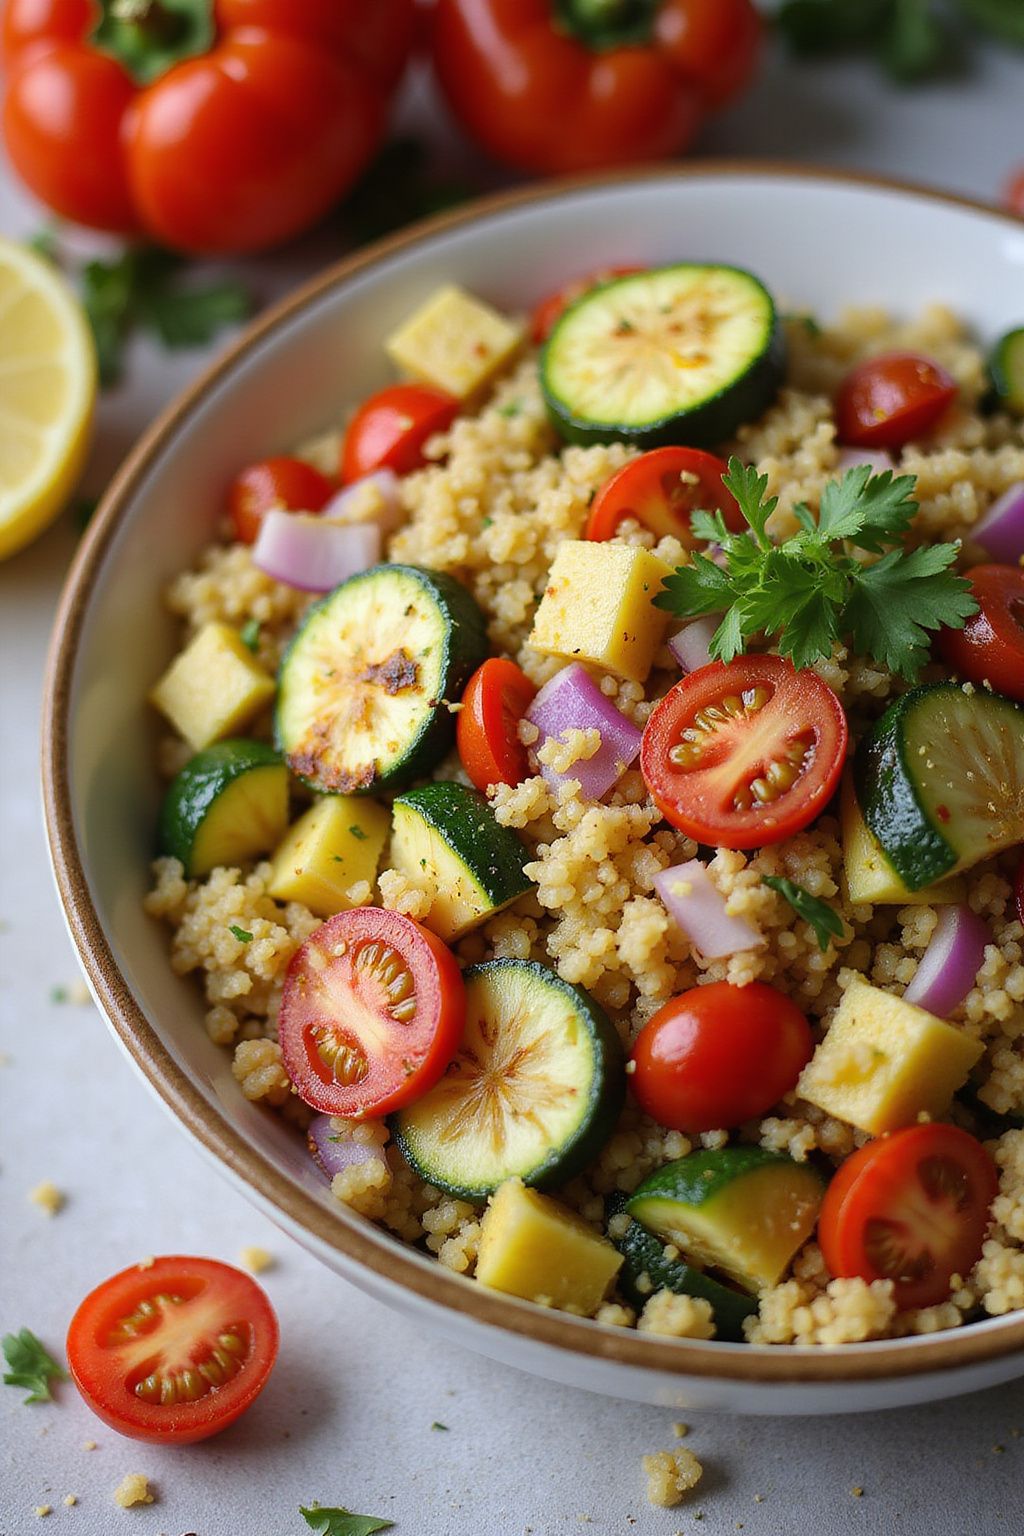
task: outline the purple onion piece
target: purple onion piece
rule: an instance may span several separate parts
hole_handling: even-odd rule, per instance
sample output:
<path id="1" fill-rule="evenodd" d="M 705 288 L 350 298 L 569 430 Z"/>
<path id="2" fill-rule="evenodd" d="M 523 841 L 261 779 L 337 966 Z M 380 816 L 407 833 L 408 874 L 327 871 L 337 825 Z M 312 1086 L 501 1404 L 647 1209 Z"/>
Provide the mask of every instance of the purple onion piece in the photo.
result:
<path id="1" fill-rule="evenodd" d="M 322 516 L 286 512 L 275 508 L 265 515 L 252 554 L 253 563 L 275 580 L 299 589 L 314 592 L 327 592 L 351 576 L 371 567 L 380 559 L 382 541 L 380 528 L 375 523 L 343 524 L 327 521 Z"/>
<path id="2" fill-rule="evenodd" d="M 708 960 L 724 957 L 745 950 L 763 946 L 766 941 L 759 931 L 742 919 L 727 914 L 725 898 L 714 884 L 700 860 L 695 859 L 660 872 L 654 879 L 655 889 L 667 910 L 703 957 Z"/>
<path id="3" fill-rule="evenodd" d="M 986 923 L 964 903 L 942 908 L 931 939 L 919 963 L 917 971 L 904 993 L 904 1001 L 914 1004 L 941 1018 L 946 1018 L 956 1010 L 971 990 L 984 959 L 986 945 L 993 940 Z"/>
<path id="4" fill-rule="evenodd" d="M 349 1139 L 337 1140 L 333 1139 L 337 1134 L 332 1128 L 331 1117 L 325 1114 L 318 1114 L 311 1122 L 307 1132 L 307 1143 L 310 1154 L 319 1171 L 329 1180 L 348 1167 L 374 1160 L 385 1161 L 385 1150 L 378 1144 L 358 1142 Z"/>
<path id="5" fill-rule="evenodd" d="M 322 519 L 348 525 L 366 523 L 376 525 L 385 538 L 405 520 L 400 499 L 400 481 L 392 470 L 384 468 L 373 472 L 344 487 L 325 505 L 320 514 Z"/>
<path id="6" fill-rule="evenodd" d="M 896 465 L 894 459 L 886 450 L 880 449 L 875 450 L 862 448 L 851 447 L 842 449 L 838 457 L 837 473 L 845 473 L 852 468 L 867 464 L 871 468 L 872 474 L 879 474 L 885 471 L 896 472 Z"/>
<path id="7" fill-rule="evenodd" d="M 970 533 L 971 540 L 981 546 L 994 561 L 1016 566 L 1024 555 L 1024 482 L 1019 482 L 1008 489 L 987 511 Z"/>
<path id="8" fill-rule="evenodd" d="M 710 643 L 720 623 L 720 616 L 704 616 L 693 621 L 671 638 L 667 644 L 685 673 L 690 673 L 710 664 L 712 660 L 709 649 Z"/>
<path id="9" fill-rule="evenodd" d="M 549 738 L 562 739 L 568 729 L 586 730 L 596 728 L 602 738 L 597 754 L 587 760 L 578 760 L 564 774 L 540 764 L 540 771 L 548 783 L 556 786 L 571 779 L 579 781 L 583 797 L 599 801 L 615 784 L 640 752 L 641 732 L 603 694 L 581 664 L 573 663 L 562 670 L 541 689 L 527 711 L 526 718 L 538 727 L 542 738 L 534 745 L 534 751 Z"/>

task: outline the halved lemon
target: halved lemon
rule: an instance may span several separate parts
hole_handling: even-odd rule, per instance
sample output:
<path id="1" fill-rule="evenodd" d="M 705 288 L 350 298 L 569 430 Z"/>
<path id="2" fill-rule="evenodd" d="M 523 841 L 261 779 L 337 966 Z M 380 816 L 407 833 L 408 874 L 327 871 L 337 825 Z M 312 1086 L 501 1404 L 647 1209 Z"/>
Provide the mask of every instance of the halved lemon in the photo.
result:
<path id="1" fill-rule="evenodd" d="M 14 242 L 0 239 L 0 560 L 27 544 L 52 521 L 66 502 L 81 471 L 88 446 L 96 392 L 96 356 L 91 334 L 83 311 L 62 277 L 49 262 Z"/>

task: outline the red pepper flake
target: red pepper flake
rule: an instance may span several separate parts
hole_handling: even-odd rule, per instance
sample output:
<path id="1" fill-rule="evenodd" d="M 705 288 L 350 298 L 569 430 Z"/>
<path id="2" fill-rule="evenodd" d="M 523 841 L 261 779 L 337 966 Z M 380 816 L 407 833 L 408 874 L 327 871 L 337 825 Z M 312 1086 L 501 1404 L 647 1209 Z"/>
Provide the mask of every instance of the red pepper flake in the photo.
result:
<path id="1" fill-rule="evenodd" d="M 947 824 L 951 818 L 951 813 L 947 806 L 941 804 L 936 807 L 936 813 L 940 821 Z"/>

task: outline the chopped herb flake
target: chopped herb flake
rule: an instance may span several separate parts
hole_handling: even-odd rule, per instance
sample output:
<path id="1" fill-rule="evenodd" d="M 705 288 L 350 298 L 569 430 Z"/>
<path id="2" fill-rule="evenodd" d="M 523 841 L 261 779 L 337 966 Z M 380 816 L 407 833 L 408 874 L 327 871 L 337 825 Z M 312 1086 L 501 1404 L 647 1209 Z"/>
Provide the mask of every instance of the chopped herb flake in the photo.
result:
<path id="1" fill-rule="evenodd" d="M 238 941 L 246 944 L 252 941 L 253 937 L 252 933 L 234 924 L 230 924 L 228 929 Z"/>
<path id="2" fill-rule="evenodd" d="M 261 627 L 258 621 L 250 618 L 242 627 L 239 632 L 240 638 L 244 645 L 254 654 L 258 648 Z"/>
<path id="3" fill-rule="evenodd" d="M 774 890 L 786 900 L 797 914 L 807 922 L 814 930 L 821 952 L 826 951 L 832 938 L 841 938 L 845 931 L 844 922 L 831 906 L 810 894 L 803 886 L 782 877 L 764 876 L 761 883 Z"/>
<path id="4" fill-rule="evenodd" d="M 435 1420 L 430 1427 L 432 1431 L 439 1431 L 448 1432 L 449 1426 L 446 1425 Z"/>
<path id="5" fill-rule="evenodd" d="M 341 1507 L 322 1507 L 314 1503 L 311 1507 L 300 1507 L 300 1513 L 312 1530 L 320 1536 L 369 1536 L 392 1527 L 392 1521 L 379 1517 L 355 1514 Z"/>
<path id="6" fill-rule="evenodd" d="M 352 836 L 358 840 L 362 841 L 367 839 L 367 835 L 363 829 L 356 825 L 352 825 L 348 829 Z"/>

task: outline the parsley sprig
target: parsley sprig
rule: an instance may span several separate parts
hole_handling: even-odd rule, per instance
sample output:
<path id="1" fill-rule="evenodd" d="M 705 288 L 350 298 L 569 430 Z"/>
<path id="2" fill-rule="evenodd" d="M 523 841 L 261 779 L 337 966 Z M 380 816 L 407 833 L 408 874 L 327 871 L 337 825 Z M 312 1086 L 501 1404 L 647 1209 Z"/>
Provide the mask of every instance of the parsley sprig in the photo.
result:
<path id="1" fill-rule="evenodd" d="M 21 1328 L 18 1333 L 5 1335 L 1 1341 L 4 1358 L 10 1369 L 2 1376 L 5 1384 L 29 1389 L 29 1395 L 23 1400 L 27 1403 L 53 1400 L 50 1385 L 51 1380 L 67 1381 L 69 1377 L 62 1365 L 51 1356 L 38 1338 L 27 1328 Z"/>
<path id="2" fill-rule="evenodd" d="M 777 17 L 779 29 L 795 54 L 812 57 L 852 51 L 873 54 L 884 71 L 896 82 L 908 84 L 961 69 L 969 59 L 973 32 L 984 30 L 1008 44 L 1024 45 L 1024 9 L 1019 0 L 784 0 Z"/>
<path id="3" fill-rule="evenodd" d="M 928 658 L 929 632 L 945 625 L 959 629 L 976 608 L 967 582 L 950 571 L 959 547 L 949 542 L 906 550 L 902 542 L 917 511 L 914 476 L 872 475 L 870 465 L 856 466 L 824 488 L 817 517 L 802 503 L 793 510 L 800 529 L 781 543 L 773 542 L 767 526 L 779 498 L 767 496 L 767 476 L 733 458 L 722 481 L 735 498 L 750 531 L 739 534 L 730 532 L 720 511 L 695 513 L 691 523 L 695 536 L 721 546 L 722 565 L 701 552 L 667 578 L 654 604 L 682 618 L 724 613 L 710 645 L 711 656 L 730 662 L 754 635 L 776 636 L 779 651 L 801 669 L 829 657 L 840 640 L 912 682 Z M 865 562 L 854 550 L 881 558 Z"/>
<path id="4" fill-rule="evenodd" d="M 315 1503 L 309 1507 L 300 1507 L 299 1511 L 309 1526 L 320 1536 L 369 1536 L 392 1527 L 394 1522 L 382 1517 L 370 1516 L 356 1514 L 342 1507 L 324 1507 Z"/>
<path id="5" fill-rule="evenodd" d="M 774 890 L 786 900 L 796 913 L 810 925 L 815 934 L 820 950 L 825 952 L 833 938 L 842 938 L 845 932 L 844 922 L 828 904 L 815 897 L 801 885 L 784 877 L 762 876 L 762 883 Z"/>

